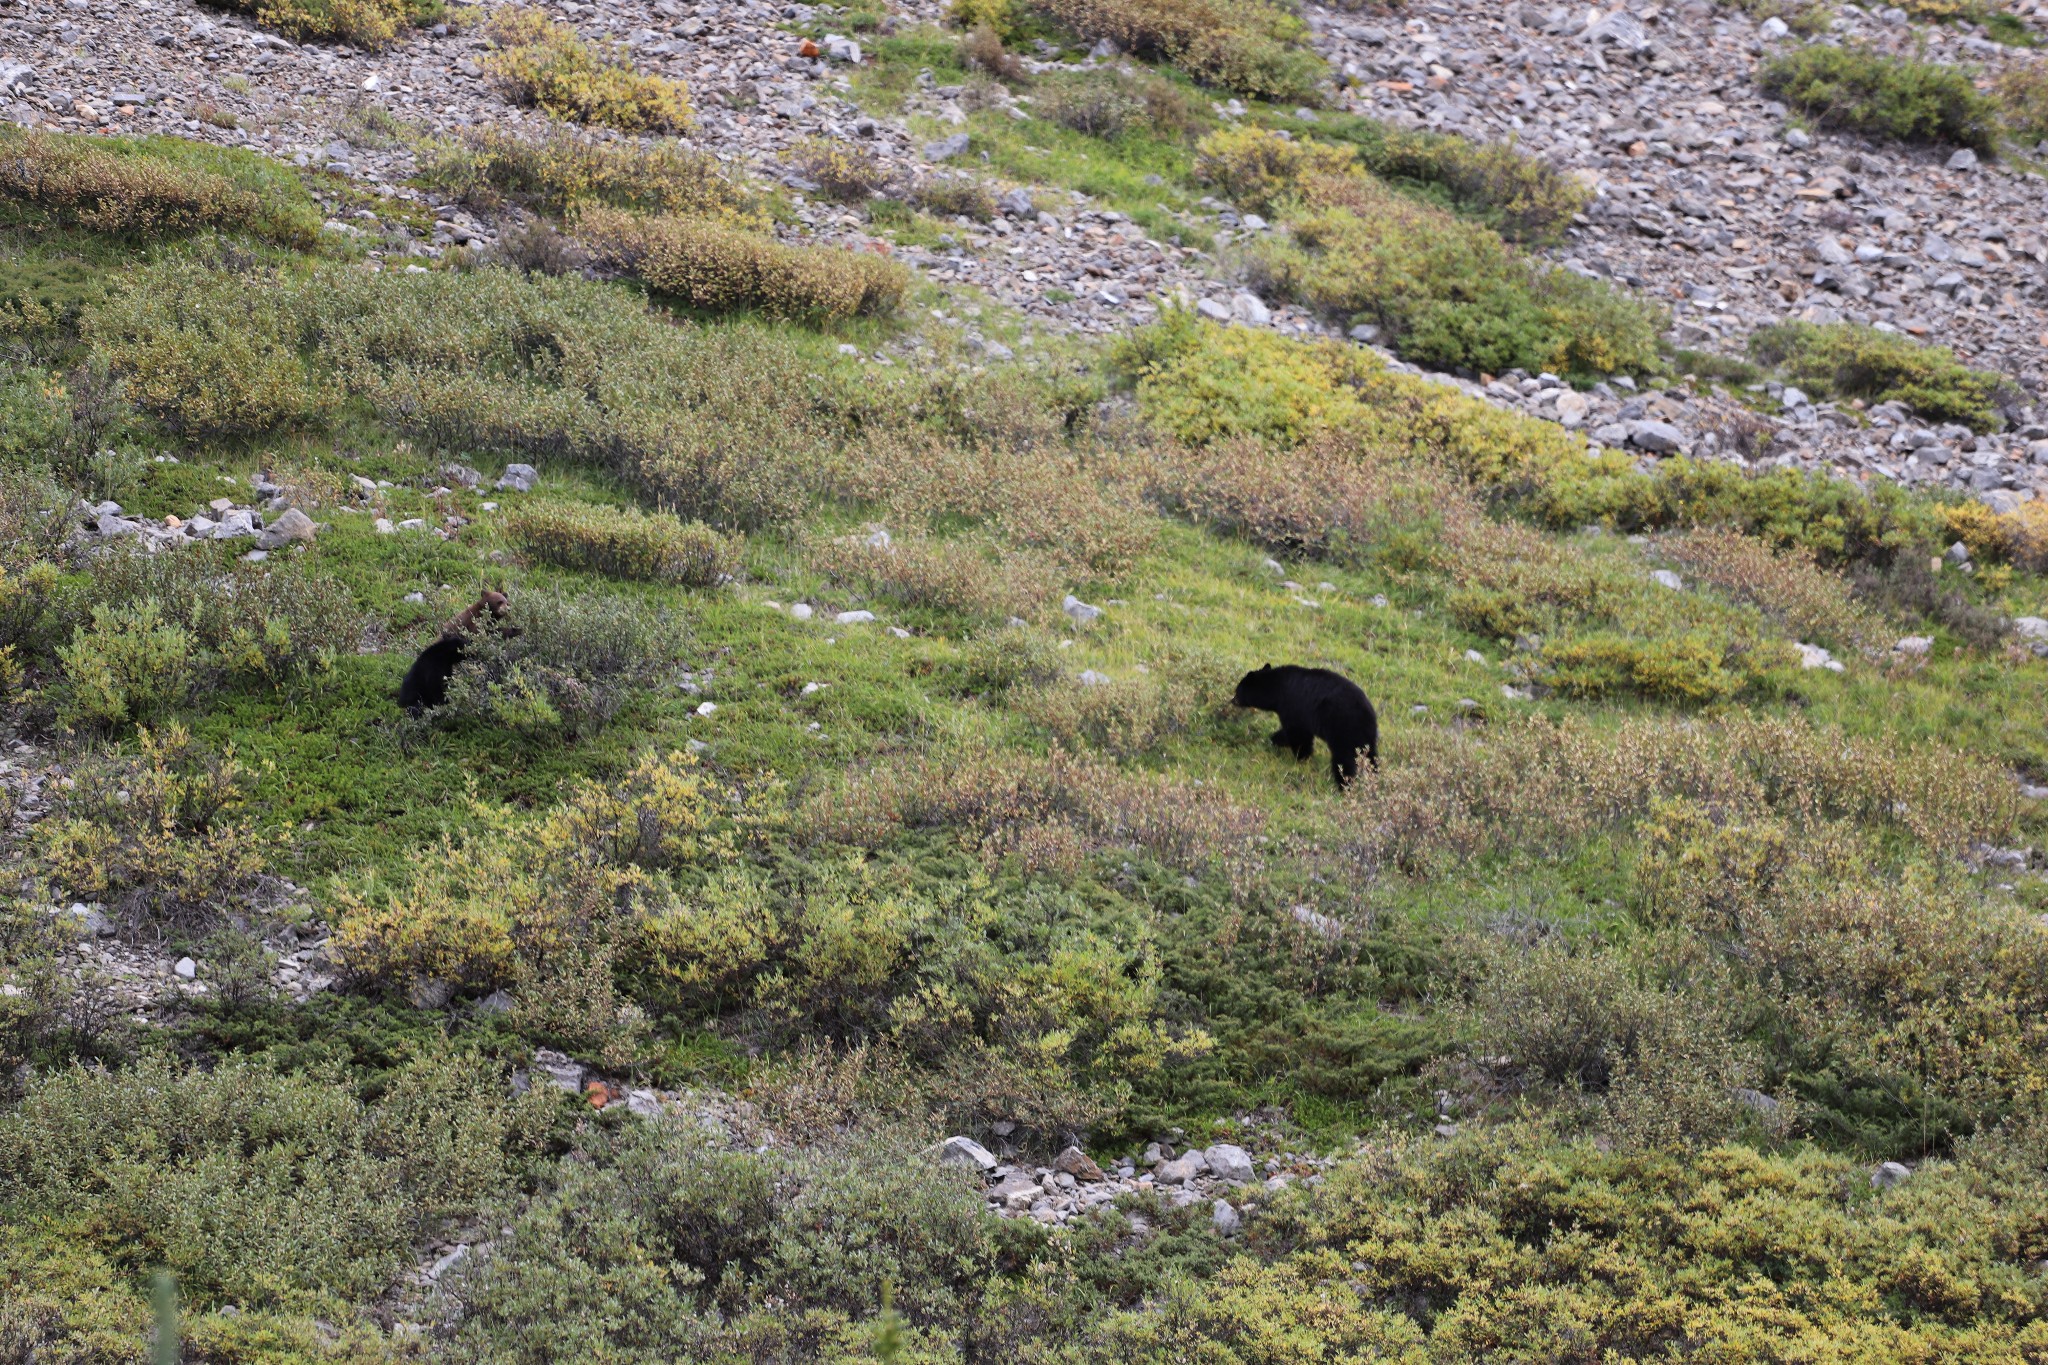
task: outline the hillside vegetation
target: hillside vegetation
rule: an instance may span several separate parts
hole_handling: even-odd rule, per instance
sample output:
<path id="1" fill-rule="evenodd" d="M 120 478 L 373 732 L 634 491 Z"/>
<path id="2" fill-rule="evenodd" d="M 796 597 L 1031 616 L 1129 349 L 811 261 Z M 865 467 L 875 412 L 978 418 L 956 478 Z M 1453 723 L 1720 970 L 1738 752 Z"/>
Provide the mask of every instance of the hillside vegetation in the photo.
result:
<path id="1" fill-rule="evenodd" d="M 770 242 L 729 187 L 661 188 L 689 163 L 651 157 L 648 188 L 567 134 L 560 162 L 528 162 L 480 137 L 467 184 L 552 215 L 516 248 L 408 270 L 309 218 L 298 179 L 253 157 L 35 138 L 0 241 L 0 680 L 17 749 L 1 777 L 0 1361 L 130 1362 L 147 1355 L 168 1271 L 186 1361 L 1101 1361 L 2025 1361 L 2048 1356 L 2048 887 L 2037 874 L 2048 684 L 2039 521 L 1823 474 L 1629 458 L 1344 347 L 1167 314 L 1111 345 L 1037 336 L 876 256 Z M 1410 344 L 1506 345 L 1606 373 L 1655 344 L 1635 305 L 1580 279 L 1533 275 L 1490 228 L 1380 187 L 1336 138 L 1278 273 L 1340 312 L 1375 311 Z M 1247 1147 L 1259 1172 L 1218 1207 L 1158 1184 L 1067 1220 L 1001 1217 L 934 1145 L 955 1133 L 1039 1163 L 1072 1144 L 1104 1167 L 1153 1145 Z M 1237 677 L 1267 661 L 1335 667 L 1378 704 L 1381 764 L 1344 794 L 1229 702 Z M 1429 300 L 1336 277 L 1376 221 L 1389 251 L 1474 252 L 1483 299 Z M 510 598 L 503 627 L 476 626 L 443 708 L 408 717 L 393 696 L 415 653 L 488 587 Z M 928 320 L 951 308 L 1015 344 L 999 363 Z M 1263 133 L 1208 145 L 1216 176 L 1245 174 Z M 1615 352 L 1573 352 L 1576 310 L 1612 323 Z M 931 364 L 879 364 L 889 342 L 921 333 Z M 191 535 L 257 510 L 265 540 Z M 1142 12 L 1055 6 L 1083 32 Z"/>

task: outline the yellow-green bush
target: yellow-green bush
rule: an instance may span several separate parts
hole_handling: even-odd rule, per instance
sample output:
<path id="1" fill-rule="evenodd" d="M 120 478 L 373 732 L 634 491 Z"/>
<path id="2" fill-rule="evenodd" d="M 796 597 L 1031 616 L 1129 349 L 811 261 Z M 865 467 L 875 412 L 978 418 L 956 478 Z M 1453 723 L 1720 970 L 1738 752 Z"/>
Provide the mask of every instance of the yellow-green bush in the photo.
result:
<path id="1" fill-rule="evenodd" d="M 252 15 L 260 23 L 302 41 L 339 41 L 367 48 L 384 48 L 396 39 L 401 28 L 429 24 L 443 13 L 441 0 L 219 0 L 225 7 Z"/>
<path id="2" fill-rule="evenodd" d="M 1132 53 L 1171 61 L 1205 84 L 1221 86 L 1250 97 L 1293 102 L 1314 101 L 1327 68 L 1304 40 L 1306 28 L 1292 12 L 1259 0 L 1234 5 L 1215 0 L 1034 0 L 1034 6 L 1088 40 L 1108 39 Z"/>
<path id="3" fill-rule="evenodd" d="M 0 131 L 0 217 L 35 223 L 52 223 L 139 238 L 186 234 L 206 229 L 245 233 L 292 247 L 310 247 L 318 238 L 322 214 L 289 168 L 253 153 L 170 138 L 89 138 L 9 127 Z"/>
<path id="4" fill-rule="evenodd" d="M 855 204 L 864 202 L 885 189 L 893 175 L 875 154 L 848 140 L 825 137 L 811 137 L 801 142 L 785 154 L 785 159 L 830 198 L 843 203 Z"/>
<path id="5" fill-rule="evenodd" d="M 541 10 L 511 5 L 493 12 L 488 31 L 497 49 L 486 56 L 483 66 L 521 102 L 539 108 L 556 117 L 632 131 L 677 132 L 690 127 L 692 114 L 686 87 L 681 82 L 635 72 L 623 44 L 588 44 L 568 25 L 551 22 Z"/>
<path id="6" fill-rule="evenodd" d="M 421 175 L 430 185 L 484 208 L 508 199 L 548 213 L 564 214 L 587 202 L 624 209 L 702 217 L 749 217 L 753 200 L 712 155 L 667 140 L 645 143 L 615 139 L 561 125 L 552 125 L 535 138 L 486 127 L 465 129 L 458 139 L 436 143 L 423 151 Z"/>
<path id="7" fill-rule="evenodd" d="M 55 810 L 35 827 L 30 853 L 35 870 L 72 897 L 101 901 L 134 927 L 197 927 L 243 910 L 243 899 L 282 853 L 284 833 L 254 802 L 255 773 L 235 757 L 232 747 L 217 753 L 195 742 L 186 729 L 174 724 L 160 733 L 140 731 L 137 757 L 108 759 L 74 772 L 68 785 L 54 788 Z"/>
<path id="8" fill-rule="evenodd" d="M 324 385 L 310 375 L 298 351 L 302 323 L 296 285 L 274 275 L 265 280 L 266 306 L 247 308 L 256 283 L 232 273 L 183 262 L 168 262 L 153 271 L 133 276 L 81 318 L 80 334 L 124 379 L 130 400 L 177 430 L 205 436 L 250 433 L 314 419 L 328 408 L 332 399 Z"/>
<path id="9" fill-rule="evenodd" d="M 1928 345 L 1901 334 L 1849 323 L 1823 324 L 1789 322 L 1760 329 L 1750 338 L 1750 352 L 1763 363 L 1779 369 L 1787 379 L 1820 393 L 1875 402 L 1899 402 L 1928 420 L 1961 422 L 1979 431 L 1999 430 L 2006 422 L 2002 409 L 2016 409 L 2024 396 L 2003 374 L 1965 368 L 1947 348 Z"/>
<path id="10" fill-rule="evenodd" d="M 684 523 L 670 514 L 645 514 L 633 509 L 620 510 L 585 504 L 530 504 L 519 507 L 506 521 L 506 532 L 528 558 L 553 565 L 619 577 L 699 587 L 714 586 L 736 566 L 737 542 L 699 523 Z"/>
<path id="11" fill-rule="evenodd" d="M 826 321 L 894 312 L 910 284 L 909 272 L 900 264 L 869 253 L 825 247 L 788 247 L 761 233 L 720 223 L 679 218 L 638 218 L 608 209 L 591 209 L 579 217 L 579 232 L 606 265 L 632 273 L 687 306 L 712 312 L 756 310 L 770 317 Z"/>
<path id="12" fill-rule="evenodd" d="M 92 609 L 90 624 L 77 627 L 69 644 L 57 650 L 65 676 L 59 691 L 59 720 L 68 726 L 113 727 L 133 721 L 148 721 L 183 702 L 191 685 L 193 641 L 189 633 L 164 620 L 160 604 L 148 598 L 126 611 L 98 605 Z"/>
<path id="13" fill-rule="evenodd" d="M 1285 201 L 1299 196 L 1302 184 L 1310 177 L 1341 176 L 1356 171 L 1358 164 L 1356 149 L 1303 138 L 1296 138 L 1251 124 L 1240 124 L 1216 130 L 1203 138 L 1197 146 L 1196 174 L 1245 210 L 1271 214 Z"/>
<path id="14" fill-rule="evenodd" d="M 1416 201 L 1362 175 L 1312 176 L 1298 186 L 1301 204 L 1287 220 L 1293 241 L 1264 249 L 1259 260 L 1269 289 L 1340 319 L 1369 321 L 1381 327 L 1403 357 L 1432 367 L 1496 373 L 1513 367 L 1582 376 L 1656 372 L 1661 319 L 1653 308 L 1598 281 L 1525 259 L 1489 228 Z"/>

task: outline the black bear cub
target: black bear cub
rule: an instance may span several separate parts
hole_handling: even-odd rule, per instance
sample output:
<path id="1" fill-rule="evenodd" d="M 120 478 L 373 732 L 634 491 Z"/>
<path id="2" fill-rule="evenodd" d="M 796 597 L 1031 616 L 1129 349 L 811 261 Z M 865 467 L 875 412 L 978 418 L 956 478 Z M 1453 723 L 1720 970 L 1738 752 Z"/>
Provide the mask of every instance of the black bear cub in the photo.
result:
<path id="1" fill-rule="evenodd" d="M 1277 712 L 1281 728 L 1271 736 L 1271 744 L 1292 750 L 1299 761 L 1311 757 L 1315 740 L 1321 738 L 1330 749 L 1333 779 L 1341 791 L 1356 774 L 1358 751 L 1363 748 L 1372 767 L 1377 768 L 1378 721 L 1372 704 L 1357 684 L 1328 669 L 1268 664 L 1243 676 L 1232 699 L 1237 706 Z"/>
<path id="2" fill-rule="evenodd" d="M 415 716 L 446 703 L 448 680 L 463 659 L 466 645 L 479 620 L 487 614 L 493 623 L 503 617 L 509 601 L 502 593 L 487 590 L 481 598 L 445 625 L 439 637 L 422 650 L 401 682 L 397 699 L 402 708 Z"/>

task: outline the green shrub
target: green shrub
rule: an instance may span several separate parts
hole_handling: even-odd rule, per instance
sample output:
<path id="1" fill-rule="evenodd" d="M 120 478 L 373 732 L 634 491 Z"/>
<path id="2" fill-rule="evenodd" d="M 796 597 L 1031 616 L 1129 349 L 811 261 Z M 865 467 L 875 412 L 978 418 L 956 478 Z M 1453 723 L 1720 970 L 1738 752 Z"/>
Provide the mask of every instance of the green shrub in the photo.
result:
<path id="1" fill-rule="evenodd" d="M 1268 288 L 1342 320 L 1375 322 L 1404 357 L 1434 368 L 1499 372 L 1513 367 L 1579 376 L 1655 372 L 1661 364 L 1657 344 L 1662 318 L 1648 306 L 1602 282 L 1522 259 L 1492 230 L 1404 197 L 1361 175 L 1314 177 L 1299 188 L 1306 205 L 1289 223 L 1294 242 L 1266 248 L 1258 260 Z"/>
<path id="2" fill-rule="evenodd" d="M 625 599 L 552 590 L 528 591 L 514 599 L 505 632 L 481 632 L 471 643 L 449 686 L 449 707 L 456 716 L 474 715 L 522 732 L 563 732 L 573 737 L 598 730 L 637 694 L 657 683 L 677 658 L 676 628 L 665 614 Z"/>
<path id="3" fill-rule="evenodd" d="M 224 569 L 202 554 L 153 554 L 133 550 L 95 558 L 82 596 L 92 610 L 134 611 L 146 602 L 161 610 L 164 619 L 189 637 L 191 666 L 208 682 L 254 680 L 280 687 L 330 670 L 337 659 L 353 655 L 363 640 L 364 617 L 345 585 L 290 560 L 261 564 L 239 561 Z"/>
<path id="4" fill-rule="evenodd" d="M 715 157 L 670 140 L 645 143 L 615 140 L 552 123 L 540 136 L 530 138 L 488 127 L 465 129 L 458 139 L 436 143 L 422 152 L 421 176 L 429 185 L 479 207 L 491 208 L 506 199 L 557 216 L 591 203 L 638 211 L 705 217 L 742 216 L 751 209 L 751 195 L 727 175 Z"/>
<path id="5" fill-rule="evenodd" d="M 544 278 L 498 268 L 410 275 L 329 268 L 287 280 L 168 262 L 132 272 L 117 295 L 94 308 L 80 326 L 127 376 L 136 402 L 184 429 L 250 431 L 326 415 L 345 394 L 412 438 L 455 453 L 494 452 L 571 460 L 610 470 L 654 503 L 714 525 L 749 527 L 787 520 L 809 504 L 808 487 L 829 451 L 825 385 L 789 338 L 762 327 L 687 327 L 618 289 L 576 278 Z"/>
<path id="6" fill-rule="evenodd" d="M 681 218 L 638 219 L 615 211 L 593 209 L 580 216 L 579 232 L 604 264 L 631 272 L 689 307 L 717 313 L 751 308 L 771 317 L 827 321 L 895 312 L 908 288 L 909 272 L 900 264 L 870 253 L 827 247 L 788 247 L 765 235 L 736 227 Z"/>
<path id="7" fill-rule="evenodd" d="M 1133 72 L 1128 69 L 1107 69 L 1045 78 L 1035 91 L 1033 113 L 1082 134 L 1111 141 L 1130 135 L 1177 142 L 1213 122 L 1214 117 L 1198 96 L 1165 77 L 1141 68 Z"/>
<path id="8" fill-rule="evenodd" d="M 1108 39 L 1134 54 L 1173 62 L 1198 81 L 1232 90 L 1242 95 L 1281 102 L 1317 101 L 1327 67 L 1305 41 L 1306 26 L 1290 11 L 1255 0 L 1233 6 L 1217 0 L 1034 0 L 1034 6 L 1088 41 Z"/>
<path id="9" fill-rule="evenodd" d="M 497 49 L 485 57 L 484 69 L 502 83 L 518 102 L 539 108 L 556 117 L 629 131 L 679 132 L 690 127 L 692 118 L 687 89 L 681 82 L 635 72 L 624 44 L 590 45 L 571 26 L 550 21 L 540 9 L 510 5 L 494 11 L 487 30 Z"/>
<path id="10" fill-rule="evenodd" d="M 130 400 L 176 430 L 197 435 L 226 435 L 258 432 L 317 418 L 331 402 L 327 389 L 309 373 L 298 352 L 303 322 L 297 285 L 272 275 L 260 282 L 193 263 L 168 261 L 154 270 L 138 273 L 81 317 L 80 336 L 123 377 Z M 260 293 L 266 297 L 263 306 L 249 309 L 247 301 Z"/>
<path id="11" fill-rule="evenodd" d="M 207 229 L 244 233 L 287 246 L 307 248 L 318 240 L 322 215 L 290 168 L 254 153 L 168 137 L 122 138 L 82 137 L 9 127 L 0 131 L 0 218 L 40 225 L 60 225 L 142 239 L 187 234 Z"/>
<path id="12" fill-rule="evenodd" d="M 1701 632 L 1672 638 L 1645 640 L 1623 635 L 1602 634 L 1546 645 L 1541 656 L 1544 682 L 1571 697 L 1602 697 L 1635 693 L 1651 699 L 1702 705 L 1725 701 L 1745 688 L 1752 676 L 1746 661 L 1732 656 L 1728 644 Z"/>
<path id="13" fill-rule="evenodd" d="M 699 523 L 683 523 L 673 516 L 579 504 L 522 505 L 506 522 L 506 532 L 528 558 L 560 567 L 630 579 L 671 583 L 692 587 L 712 587 L 727 576 L 736 563 L 736 543 Z"/>
<path id="14" fill-rule="evenodd" d="M 20 1107 L 0 1119 L 0 1172 L 11 1208 L 57 1219 L 66 1233 L 136 1278 L 168 1268 L 191 1303 L 318 1309 L 375 1296 L 410 1261 L 413 1241 L 448 1216 L 472 1216 L 485 1199 L 501 1194 L 540 1129 L 537 1103 L 511 1100 L 501 1078 L 484 1064 L 444 1055 L 423 1057 L 400 1069 L 378 1102 L 367 1103 L 325 1075 L 282 1075 L 259 1063 L 229 1059 L 212 1068 L 186 1068 L 159 1056 L 119 1071 L 74 1069 L 35 1079 Z"/>
<path id="15" fill-rule="evenodd" d="M 75 628 L 70 644 L 57 651 L 65 675 L 59 691 L 58 715 L 64 725 L 112 728 L 133 721 L 147 721 L 182 704 L 191 689 L 193 641 L 189 633 L 165 621 L 160 605 L 153 599 L 146 599 L 125 610 L 99 606 L 92 608 L 90 624 Z"/>
<path id="16" fill-rule="evenodd" d="M 884 191 L 893 179 L 892 172 L 874 154 L 848 140 L 825 137 L 812 137 L 800 142 L 785 155 L 790 164 L 829 198 L 841 203 L 856 204 L 863 203 Z"/>
<path id="17" fill-rule="evenodd" d="M 442 0 L 218 0 L 224 7 L 252 15 L 260 23 L 302 41 L 339 41 L 367 48 L 383 48 L 395 41 L 402 27 L 425 26 L 443 14 Z"/>
<path id="18" fill-rule="evenodd" d="M 283 833 L 254 803 L 255 773 L 236 759 L 232 748 L 206 751 L 175 723 L 161 732 L 140 731 L 137 756 L 109 758 L 79 767 L 56 793 L 55 810 L 36 825 L 30 847 L 32 868 L 74 898 L 100 901 L 131 930 L 213 927 L 230 914 L 247 914 L 249 896 L 282 853 Z"/>
<path id="19" fill-rule="evenodd" d="M 994 218 L 997 206 L 995 196 L 980 182 L 964 176 L 928 176 L 913 183 L 904 194 L 909 202 L 925 212 L 941 217 L 965 217 L 985 224 Z"/>
<path id="20" fill-rule="evenodd" d="M 1970 72 L 1962 68 L 1888 55 L 1865 47 L 1810 44 L 1765 61 L 1758 73 L 1759 86 L 1767 93 L 1812 116 L 1819 124 L 1905 141 L 1955 142 L 1987 153 L 1995 148 L 1998 135 L 1998 103 L 1976 89 Z"/>
<path id="21" fill-rule="evenodd" d="M 1789 322 L 1762 328 L 1752 336 L 1748 347 L 1756 359 L 1779 370 L 1787 380 L 1823 394 L 1872 402 L 1899 402 L 1927 420 L 1960 422 L 1980 432 L 2002 429 L 2007 408 L 2016 410 L 2023 397 L 2014 382 L 1994 372 L 1974 370 L 1962 365 L 1948 348 L 1927 345 L 1900 334 L 1849 323 L 1823 324 Z"/>
<path id="22" fill-rule="evenodd" d="M 2037 62 L 2013 62 L 1994 79 L 1993 94 L 2001 106 L 2003 123 L 2012 135 L 2032 145 L 2048 139 L 2048 69 Z"/>

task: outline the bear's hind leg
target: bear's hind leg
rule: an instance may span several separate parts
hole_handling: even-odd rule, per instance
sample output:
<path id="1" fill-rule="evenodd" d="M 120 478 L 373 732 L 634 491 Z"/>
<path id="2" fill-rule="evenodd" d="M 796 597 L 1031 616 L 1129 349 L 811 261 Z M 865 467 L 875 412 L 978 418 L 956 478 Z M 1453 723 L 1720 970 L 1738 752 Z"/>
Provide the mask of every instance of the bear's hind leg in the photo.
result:
<path id="1" fill-rule="evenodd" d="M 1355 777 L 1358 769 L 1357 752 L 1355 748 L 1346 749 L 1332 748 L 1332 774 L 1337 788 L 1342 792 Z"/>

